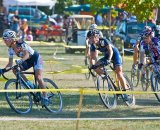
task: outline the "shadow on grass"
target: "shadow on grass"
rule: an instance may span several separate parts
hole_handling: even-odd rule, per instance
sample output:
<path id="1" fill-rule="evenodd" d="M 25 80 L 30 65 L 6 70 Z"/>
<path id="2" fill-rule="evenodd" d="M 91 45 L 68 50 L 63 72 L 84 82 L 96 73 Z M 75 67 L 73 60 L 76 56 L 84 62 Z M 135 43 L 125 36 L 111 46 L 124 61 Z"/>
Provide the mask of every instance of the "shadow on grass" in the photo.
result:
<path id="1" fill-rule="evenodd" d="M 83 98 L 83 104 L 81 110 L 81 118 L 110 118 L 137 117 L 152 117 L 156 116 L 156 117 L 160 116 L 160 109 L 158 109 L 159 105 L 159 102 L 148 99 L 137 99 L 136 102 L 137 103 L 136 106 L 129 108 L 131 107 L 126 106 L 124 102 L 122 100 L 118 100 L 118 106 L 114 109 L 107 109 L 102 103 L 98 95 L 84 95 Z M 1 95 L 0 112 L 0 116 L 11 117 L 21 117 L 40 118 L 76 118 L 79 105 L 79 95 L 72 94 L 72 95 L 63 94 L 63 111 L 57 114 L 48 112 L 45 108 L 41 108 L 41 106 L 40 105 L 38 109 L 33 103 L 33 108 L 31 112 L 27 114 L 17 114 L 12 110 L 11 110 L 9 106 L 5 100 L 4 96 Z"/>

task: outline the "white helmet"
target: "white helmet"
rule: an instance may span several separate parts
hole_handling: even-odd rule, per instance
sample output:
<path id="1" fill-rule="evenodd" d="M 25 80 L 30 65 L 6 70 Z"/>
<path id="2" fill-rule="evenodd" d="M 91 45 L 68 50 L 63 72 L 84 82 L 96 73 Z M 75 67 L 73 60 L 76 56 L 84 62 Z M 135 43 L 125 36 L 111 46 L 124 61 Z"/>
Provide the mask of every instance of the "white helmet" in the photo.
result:
<path id="1" fill-rule="evenodd" d="M 3 33 L 3 39 L 16 39 L 16 32 L 9 29 L 5 29 Z"/>
<path id="2" fill-rule="evenodd" d="M 152 31 L 152 28 L 149 26 L 145 26 L 144 29 L 144 31 L 148 31 L 146 30 L 151 31 Z"/>
<path id="3" fill-rule="evenodd" d="M 89 28 L 89 30 L 97 29 L 97 25 L 96 24 L 92 24 Z"/>

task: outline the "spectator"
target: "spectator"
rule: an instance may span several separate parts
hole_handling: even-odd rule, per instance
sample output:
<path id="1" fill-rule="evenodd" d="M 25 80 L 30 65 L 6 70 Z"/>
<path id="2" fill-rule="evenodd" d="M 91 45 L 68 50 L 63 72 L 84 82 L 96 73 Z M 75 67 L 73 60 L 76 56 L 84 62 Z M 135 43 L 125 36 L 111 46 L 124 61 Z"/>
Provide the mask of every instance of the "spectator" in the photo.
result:
<path id="1" fill-rule="evenodd" d="M 21 23 L 20 29 L 22 32 L 22 39 L 23 41 L 26 37 L 28 29 L 28 26 L 27 19 L 23 19 Z"/>
<path id="2" fill-rule="evenodd" d="M 98 12 L 95 16 L 95 21 L 98 26 L 101 26 L 103 23 L 103 18 L 102 17 Z"/>
<path id="3" fill-rule="evenodd" d="M 16 32 L 17 34 L 20 29 L 20 19 L 18 15 L 18 11 L 17 9 L 14 13 L 13 17 L 12 17 L 10 29 Z"/>
<path id="4" fill-rule="evenodd" d="M 26 35 L 26 40 L 29 41 L 33 41 L 33 38 L 32 31 L 29 31 L 27 37 Z"/>
<path id="5" fill-rule="evenodd" d="M 117 23 L 117 27 L 115 31 L 115 35 L 119 37 L 123 40 L 125 41 L 126 39 L 125 32 L 126 34 L 126 24 L 127 14 L 125 11 L 119 14 L 119 21 Z"/>

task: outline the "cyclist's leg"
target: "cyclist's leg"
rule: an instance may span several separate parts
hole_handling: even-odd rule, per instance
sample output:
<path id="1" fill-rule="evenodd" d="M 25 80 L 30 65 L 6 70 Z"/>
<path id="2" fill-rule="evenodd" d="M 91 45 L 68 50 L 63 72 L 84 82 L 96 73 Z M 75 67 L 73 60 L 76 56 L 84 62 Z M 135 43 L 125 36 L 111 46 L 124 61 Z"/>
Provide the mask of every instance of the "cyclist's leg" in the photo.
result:
<path id="1" fill-rule="evenodd" d="M 137 63 L 139 55 L 138 52 L 139 54 L 139 50 L 137 46 L 134 48 L 133 59 L 133 65 L 134 67 Z"/>
<path id="2" fill-rule="evenodd" d="M 94 64 L 98 66 L 98 65 L 102 64 L 106 64 L 106 62 L 107 58 L 105 57 L 104 57 L 100 59 Z M 102 67 L 99 67 L 96 69 L 95 70 L 98 75 L 104 75 L 104 73 L 103 69 L 100 68 Z"/>
<path id="3" fill-rule="evenodd" d="M 129 89 L 128 88 L 127 84 L 126 86 L 126 81 L 123 75 L 122 66 L 118 65 L 116 66 L 115 67 L 115 71 L 117 75 L 118 80 L 119 80 L 123 90 Z"/>
<path id="4" fill-rule="evenodd" d="M 114 54 L 113 58 L 112 58 L 115 70 L 117 77 L 120 82 L 120 86 L 121 85 L 123 90 L 125 90 L 129 88 L 127 87 L 125 79 L 123 75 L 122 66 L 122 59 L 120 54 L 118 50 L 116 50 L 115 49 Z"/>
<path id="5" fill-rule="evenodd" d="M 42 67 L 43 69 L 42 64 L 43 62 L 41 57 L 39 54 L 36 64 L 34 66 L 35 73 L 35 77 L 37 80 L 38 84 L 41 89 L 46 89 L 46 88 L 43 82 L 42 73 Z M 43 97 L 42 98 L 42 105 L 48 105 L 48 100 L 47 93 L 46 92 L 42 92 Z"/>

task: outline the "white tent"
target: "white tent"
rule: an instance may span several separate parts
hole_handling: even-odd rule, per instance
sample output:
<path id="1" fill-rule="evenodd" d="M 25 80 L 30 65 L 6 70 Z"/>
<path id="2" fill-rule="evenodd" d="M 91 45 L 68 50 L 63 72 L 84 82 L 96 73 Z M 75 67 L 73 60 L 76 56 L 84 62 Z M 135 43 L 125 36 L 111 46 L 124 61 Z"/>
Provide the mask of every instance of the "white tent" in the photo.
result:
<path id="1" fill-rule="evenodd" d="M 55 5 L 56 1 L 57 0 L 3 0 L 3 5 L 7 8 L 10 6 L 49 6 L 51 8 Z"/>

